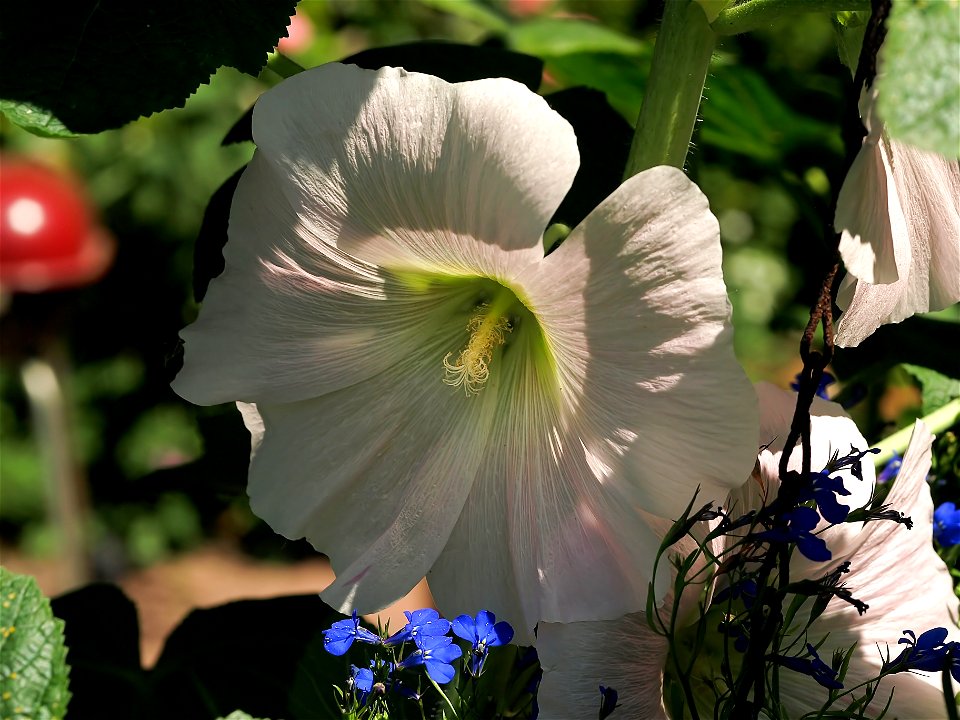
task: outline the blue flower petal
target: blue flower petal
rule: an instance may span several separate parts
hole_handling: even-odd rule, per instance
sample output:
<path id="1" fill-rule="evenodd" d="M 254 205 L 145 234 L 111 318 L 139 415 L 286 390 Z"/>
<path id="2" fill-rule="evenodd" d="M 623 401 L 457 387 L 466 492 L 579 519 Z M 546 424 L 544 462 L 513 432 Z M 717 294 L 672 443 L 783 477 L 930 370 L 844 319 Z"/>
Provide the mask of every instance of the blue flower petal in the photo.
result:
<path id="1" fill-rule="evenodd" d="M 822 539 L 811 534 L 807 534 L 800 536 L 797 540 L 797 548 L 804 556 L 813 561 L 818 562 L 826 562 L 832 558 L 832 554 L 825 543 Z"/>

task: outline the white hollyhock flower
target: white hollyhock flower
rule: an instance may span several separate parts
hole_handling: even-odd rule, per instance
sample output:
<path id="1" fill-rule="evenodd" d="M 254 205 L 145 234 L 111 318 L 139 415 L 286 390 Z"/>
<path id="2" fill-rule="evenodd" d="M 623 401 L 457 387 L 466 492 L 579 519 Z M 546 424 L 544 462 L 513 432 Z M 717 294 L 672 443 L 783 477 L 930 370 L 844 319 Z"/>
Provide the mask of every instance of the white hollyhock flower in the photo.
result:
<path id="1" fill-rule="evenodd" d="M 859 524 L 846 524 L 825 530 L 823 536 L 834 555 L 827 563 L 809 563 L 797 577 L 820 577 L 849 560 L 851 570 L 843 576 L 843 583 L 870 608 L 861 616 L 853 605 L 834 599 L 809 629 L 809 640 L 815 644 L 825 638 L 818 654 L 827 661 L 835 650 L 845 650 L 857 644 L 843 683 L 847 689 L 876 677 L 886 657 L 895 658 L 905 646 L 897 644 L 905 629 L 919 633 L 935 627 L 948 628 L 950 640 L 960 640 L 957 619 L 960 608 L 948 570 L 932 546 L 933 503 L 926 480 L 930 468 L 933 437 L 921 421 L 917 421 L 898 476 L 884 504 L 913 519 L 912 529 L 895 522 L 882 520 Z M 940 674 L 913 672 L 885 677 L 867 714 L 878 713 L 895 689 L 887 718 L 946 718 Z M 821 708 L 827 692 L 809 676 L 789 671 L 780 671 L 781 700 L 794 717 Z M 768 423 L 774 414 L 791 412 L 797 398 L 790 392 L 761 393 L 761 429 L 786 435 L 790 423 Z M 821 401 L 814 406 L 811 428 L 813 433 L 827 424 L 827 413 L 836 416 L 844 413 L 837 405 Z M 845 419 L 846 433 L 838 429 L 833 441 L 847 443 L 852 435 L 860 436 L 852 420 Z M 873 490 L 873 472 L 869 456 L 864 459 L 863 476 Z M 861 495 L 839 499 L 854 508 L 865 503 Z M 778 483 L 776 473 L 763 464 L 763 474 L 767 483 Z M 845 488 L 856 491 L 858 481 L 844 477 Z M 813 468 L 817 469 L 820 453 L 814 450 Z"/>
<path id="2" fill-rule="evenodd" d="M 852 563 L 843 581 L 869 608 L 862 617 L 851 605 L 834 598 L 807 631 L 810 643 L 824 642 L 818 653 L 828 662 L 834 648 L 845 650 L 857 643 L 844 683 L 847 689 L 877 676 L 886 657 L 895 658 L 904 646 L 897 644 L 905 629 L 921 632 L 935 627 L 949 628 L 949 639 L 960 639 L 957 628 L 958 602 L 946 567 L 932 547 L 932 502 L 926 479 L 930 466 L 931 434 L 918 422 L 886 504 L 912 518 L 913 529 L 891 521 L 873 521 L 865 524 L 836 526 L 821 533 L 834 555 L 828 563 L 798 563 L 795 552 L 790 578 L 819 578 L 845 561 Z M 617 689 L 625 717 L 665 719 L 663 704 L 663 674 L 669 660 L 666 640 L 649 628 L 645 613 L 634 613 L 614 621 L 540 624 L 537 647 L 545 672 L 540 691 L 541 717 L 547 720 L 586 717 L 599 706 L 598 683 Z M 879 712 L 895 688 L 887 718 L 946 718 L 940 675 L 932 673 L 899 673 L 884 679 L 868 714 Z M 845 454 L 851 444 L 865 449 L 859 431 L 838 405 L 816 399 L 811 420 L 813 467 L 833 456 L 831 448 Z M 779 674 L 780 699 L 792 718 L 820 709 L 828 693 L 809 676 L 782 668 Z M 759 385 L 762 442 L 787 436 L 797 396 L 767 385 Z M 736 493 L 740 512 L 760 506 L 761 497 L 778 488 L 777 466 L 783 442 L 761 452 L 755 480 Z M 702 656 L 691 673 L 694 689 L 701 688 L 718 666 L 720 657 Z M 839 498 L 853 507 L 870 497 L 874 481 L 868 455 L 863 466 L 864 483 L 871 491 L 856 490 L 856 496 Z M 842 472 L 845 485 L 853 490 L 857 481 Z M 712 697 L 705 691 L 700 700 L 708 707 Z"/>
<path id="3" fill-rule="evenodd" d="M 599 708 L 601 685 L 618 691 L 617 712 L 623 717 L 647 720 L 667 720 L 663 699 L 663 679 L 669 648 L 666 638 L 649 627 L 646 612 L 636 612 L 615 619 L 580 622 L 541 622 L 537 628 L 536 648 L 544 673 L 537 696 L 542 720 L 564 720 L 593 717 Z M 675 624 L 680 627 L 688 626 L 699 618 L 702 584 L 690 583 L 677 603 L 671 589 L 659 605 L 660 621 L 667 627 L 671 621 L 671 614 L 676 606 Z M 697 548 L 691 537 L 683 537 L 666 552 L 657 570 L 671 587 L 675 578 L 669 558 L 684 558 Z M 674 523 L 644 514 L 647 523 L 660 539 L 665 537 Z M 690 531 L 701 538 L 715 527 L 715 523 L 699 522 Z M 711 552 L 719 555 L 724 546 L 722 538 L 710 541 Z M 691 574 L 702 568 L 708 572 L 705 561 L 698 559 Z M 694 505 L 698 509 L 704 505 L 698 498 Z M 710 582 L 709 574 L 705 574 L 702 581 Z"/>
<path id="4" fill-rule="evenodd" d="M 960 162 L 888 138 L 876 113 L 876 89 L 864 91 L 860 104 L 862 120 L 868 132 L 839 193 L 834 227 L 841 232 L 840 252 L 848 273 L 838 292 L 837 304 L 845 310 L 838 322 L 836 340 L 839 346 L 856 346 L 882 324 L 899 322 L 916 313 L 942 309 L 960 300 Z"/>
<path id="5" fill-rule="evenodd" d="M 541 720 L 569 720 L 595 717 L 600 706 L 599 686 L 614 688 L 618 694 L 616 716 L 639 720 L 668 720 L 663 697 L 663 678 L 669 650 L 667 639 L 649 627 L 646 614 L 639 611 L 614 620 L 565 623 L 541 623 L 538 627 L 537 650 L 544 673 L 537 695 Z"/>
<path id="6" fill-rule="evenodd" d="M 338 577 L 322 597 L 343 611 L 376 611 L 402 596 L 426 573 L 439 607 L 449 614 L 491 607 L 529 640 L 536 621 L 615 617 L 643 606 L 657 537 L 639 517 L 640 508 L 667 517 L 679 516 L 698 484 L 704 498 L 722 497 L 747 476 L 755 454 L 756 402 L 732 352 L 730 313 L 721 274 L 718 226 L 701 192 L 678 169 L 656 168 L 628 180 L 575 229 L 559 249 L 544 258 L 541 235 L 576 174 L 579 158 L 572 128 L 539 97 L 512 80 L 492 79 L 451 85 L 435 77 L 388 68 L 375 72 L 334 64 L 301 73 L 263 95 L 252 116 L 257 152 L 241 179 L 232 203 L 224 274 L 212 281 L 197 322 L 184 331 L 185 362 L 173 388 L 199 405 L 238 401 L 253 440 L 248 489 L 253 510 L 287 538 L 305 537 L 329 558 Z"/>
<path id="7" fill-rule="evenodd" d="M 760 411 L 760 450 L 756 469 L 749 482 L 731 492 L 728 502 L 732 515 L 741 515 L 752 509 L 759 509 L 764 501 L 768 504 L 776 497 L 779 484 L 779 463 L 790 429 L 796 405 L 797 395 L 768 383 L 757 383 L 756 388 Z M 849 416 L 839 404 L 815 397 L 811 409 L 810 443 L 811 451 L 811 472 L 819 472 L 834 456 L 844 457 L 854 449 L 865 451 L 869 444 Z M 839 503 L 853 509 L 866 505 L 872 497 L 875 483 L 875 471 L 869 455 L 862 464 L 862 480 L 855 477 L 850 466 L 831 472 L 830 476 L 842 478 L 844 487 L 850 494 L 836 498 Z M 845 523 L 828 528 L 829 523 L 823 517 L 813 532 L 824 540 L 833 557 L 845 556 L 857 545 L 864 523 Z M 791 576 L 812 577 L 822 575 L 824 564 L 810 560 L 799 552 L 794 552 L 791 561 Z M 799 443 L 790 456 L 787 470 L 801 473 L 803 464 L 802 451 Z"/>

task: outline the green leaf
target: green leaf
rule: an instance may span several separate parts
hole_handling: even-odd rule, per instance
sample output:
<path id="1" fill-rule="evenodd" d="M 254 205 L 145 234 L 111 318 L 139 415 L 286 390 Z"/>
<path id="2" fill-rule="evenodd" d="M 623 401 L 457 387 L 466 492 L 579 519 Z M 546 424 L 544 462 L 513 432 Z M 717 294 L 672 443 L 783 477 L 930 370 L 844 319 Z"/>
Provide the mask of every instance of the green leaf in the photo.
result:
<path id="1" fill-rule="evenodd" d="M 699 138 L 702 143 L 745 155 L 767 163 L 778 163 L 784 155 L 805 145 L 831 147 L 838 153 L 842 153 L 842 144 L 831 126 L 797 113 L 782 101 L 762 76 L 743 67 L 721 66 L 714 69 L 706 91 L 707 100 L 702 105 L 703 122 Z"/>
<path id="2" fill-rule="evenodd" d="M 843 11 L 833 16 L 833 24 L 837 39 L 838 52 L 841 61 L 851 72 L 851 77 L 856 71 L 863 40 L 870 15 L 869 11 Z"/>
<path id="3" fill-rule="evenodd" d="M 420 4 L 424 5 L 438 11 L 459 17 L 474 23 L 488 30 L 500 33 L 506 32 L 511 24 L 500 14 L 474 0 L 420 0 Z"/>
<path id="4" fill-rule="evenodd" d="M 155 720 L 173 718 L 218 718 L 241 708 L 256 718 L 289 717 L 339 717 L 333 686 L 349 676 L 349 659 L 334 656 L 324 651 L 322 631 L 343 617 L 314 595 L 237 602 L 193 612 L 171 633 L 153 670 L 144 671 L 139 664 L 139 634 L 135 608 L 117 587 L 94 584 L 54 600 L 54 612 L 65 621 L 72 669 L 72 709 L 77 718 L 104 717 L 104 698 L 109 698 L 111 716 L 140 720 Z"/>
<path id="5" fill-rule="evenodd" d="M 135 605 L 116 586 L 98 583 L 87 586 L 56 598 L 51 603 L 54 614 L 64 622 L 71 669 L 71 718 L 101 717 L 104 713 L 103 698 L 109 697 L 111 710 L 116 716 L 133 719 L 143 717 L 138 709 L 150 706 L 144 674 L 141 668 L 139 627 Z"/>
<path id="6" fill-rule="evenodd" d="M 0 566 L 0 717 L 28 717 L 40 720 L 53 720 L 64 717 L 70 697 L 63 631 L 64 622 L 53 617 L 49 601 L 42 595 L 33 577 L 14 574 Z"/>
<path id="7" fill-rule="evenodd" d="M 632 125 L 636 122 L 646 85 L 649 62 L 652 52 L 652 46 L 642 58 L 610 53 L 579 53 L 547 58 L 546 72 L 563 87 L 570 87 L 583 85 L 603 92 L 612 106 Z"/>
<path id="8" fill-rule="evenodd" d="M 7 3 L 0 32 L 0 97 L 5 101 L 0 107 L 12 121 L 38 134 L 57 135 L 99 132 L 172 107 L 179 107 L 219 66 L 228 65 L 253 75 L 259 72 L 295 10 L 297 0 L 170 0 L 160 3 L 113 0 L 78 0 L 58 5 L 55 11 L 40 3 Z"/>
<path id="9" fill-rule="evenodd" d="M 960 34 L 960 0 L 900 0 L 894 4 L 887 24 L 888 32 L 879 57 L 881 73 L 878 77 L 878 108 L 890 137 L 951 157 L 960 157 Z"/>
<path id="10" fill-rule="evenodd" d="M 198 303 L 202 301 L 206 293 L 210 280 L 220 275 L 226 266 L 222 251 L 227 241 L 229 217 L 232 200 L 245 166 L 224 182 L 212 196 L 205 211 L 194 249 L 193 282 L 193 290 L 195 299 Z M 252 112 L 243 117 L 252 119 Z"/>
<path id="11" fill-rule="evenodd" d="M 150 677 L 154 698 L 163 704 L 169 717 L 215 717 L 241 707 L 256 717 L 338 717 L 333 686 L 349 676 L 349 663 L 346 657 L 335 657 L 324 651 L 322 631 L 344 616 L 327 606 L 315 595 L 236 602 L 210 609 L 195 610 L 171 634 Z"/>
<path id="12" fill-rule="evenodd" d="M 427 73 L 453 83 L 489 78 L 503 77 L 512 79 L 525 85 L 534 92 L 539 88 L 542 76 L 543 62 L 537 57 L 498 48 L 437 41 L 423 41 L 365 50 L 345 58 L 341 62 L 369 69 L 377 69 L 389 65 L 404 68 L 409 71 Z"/>
<path id="13" fill-rule="evenodd" d="M 36 135 L 51 138 L 63 137 L 67 138 L 76 136 L 76 134 L 67 129 L 53 113 L 28 102 L 20 102 L 8 100 L 0 100 L 0 110 L 10 121 Z"/>
<path id="14" fill-rule="evenodd" d="M 562 56 L 578 53 L 609 53 L 632 56 L 643 56 L 648 44 L 617 32 L 597 23 L 573 19 L 543 18 L 534 20 L 515 26 L 508 31 L 506 36 L 509 46 L 518 51 L 545 58 Z"/>
<path id="15" fill-rule="evenodd" d="M 904 369 L 916 378 L 922 388 L 922 411 L 924 415 L 928 415 L 932 412 L 942 407 L 955 398 L 960 397 L 960 379 L 952 378 L 931 369 L 911 364 L 903 364 Z"/>
<path id="16" fill-rule="evenodd" d="M 575 87 L 547 95 L 545 99 L 550 106 L 570 123 L 576 135 L 581 158 L 581 162 L 572 186 L 552 218 L 550 223 L 562 223 L 570 227 L 576 226 L 596 207 L 620 185 L 633 133 L 631 127 L 607 101 L 602 92 L 582 87 Z"/>

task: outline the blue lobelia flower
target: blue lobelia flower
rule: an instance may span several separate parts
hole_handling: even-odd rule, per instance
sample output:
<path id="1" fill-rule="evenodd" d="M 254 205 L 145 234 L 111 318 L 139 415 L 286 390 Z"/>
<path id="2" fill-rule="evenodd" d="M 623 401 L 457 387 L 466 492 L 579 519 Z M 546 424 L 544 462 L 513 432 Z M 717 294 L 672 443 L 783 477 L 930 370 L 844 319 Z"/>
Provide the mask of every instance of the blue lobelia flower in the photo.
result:
<path id="1" fill-rule="evenodd" d="M 350 685 L 357 691 L 357 699 L 360 705 L 365 705 L 369 694 L 372 691 L 374 682 L 374 675 L 371 669 L 367 668 L 359 668 L 355 665 L 351 665 L 351 674 Z"/>
<path id="2" fill-rule="evenodd" d="M 809 656 L 804 658 L 779 656 L 776 661 L 784 667 L 810 676 L 820 685 L 829 689 L 843 689 L 843 684 L 836 679 L 836 671 L 821 660 L 815 648 L 808 642 L 807 649 Z"/>
<path id="3" fill-rule="evenodd" d="M 834 472 L 849 466 L 852 475 L 859 480 L 863 481 L 862 463 L 865 456 L 869 454 L 876 454 L 880 452 L 880 448 L 869 448 L 863 451 L 851 446 L 850 453 L 842 457 L 837 453 L 831 460 L 824 469 L 824 472 Z"/>
<path id="4" fill-rule="evenodd" d="M 716 593 L 711 604 L 718 605 L 725 602 L 729 599 L 742 601 L 744 606 L 748 609 L 752 608 L 757 596 L 758 590 L 757 584 L 755 580 L 751 578 L 747 578 L 732 584 Z"/>
<path id="5" fill-rule="evenodd" d="M 430 678 L 439 684 L 448 683 L 455 675 L 455 670 L 451 663 L 463 655 L 460 647 L 454 643 L 451 637 L 443 635 L 421 635 L 416 639 L 417 650 L 405 659 L 399 663 L 398 667 L 408 668 L 423 664 Z"/>
<path id="6" fill-rule="evenodd" d="M 776 528 L 758 533 L 755 537 L 760 540 L 796 543 L 798 550 L 808 559 L 818 562 L 824 562 L 830 560 L 832 555 L 825 542 L 811 532 L 819 522 L 820 516 L 815 509 L 800 506 L 785 513 L 780 517 L 788 523 L 786 528 Z"/>
<path id="7" fill-rule="evenodd" d="M 816 393 L 817 396 L 825 400 L 830 400 L 826 388 L 836 382 L 835 376 L 828 372 L 823 372 L 820 379 Z M 790 388 L 796 392 L 799 392 L 802 373 L 798 373 L 795 377 L 795 381 L 790 384 Z"/>
<path id="8" fill-rule="evenodd" d="M 599 689 L 601 696 L 601 705 L 599 713 L 599 720 L 603 720 L 612 714 L 617 706 L 618 698 L 618 692 L 613 688 L 600 685 Z"/>
<path id="9" fill-rule="evenodd" d="M 725 635 L 734 640 L 734 648 L 737 652 L 744 653 L 748 650 L 750 638 L 747 631 L 749 623 L 749 618 L 745 616 L 738 622 L 736 618 L 730 617 L 719 624 L 718 630 Z"/>
<path id="10" fill-rule="evenodd" d="M 429 608 L 412 611 L 403 611 L 409 622 L 399 631 L 385 640 L 383 644 L 390 645 L 399 644 L 404 642 L 413 641 L 419 646 L 419 638 L 443 636 L 449 632 L 451 624 L 448 620 L 442 618 L 436 610 Z"/>
<path id="11" fill-rule="evenodd" d="M 812 484 L 801 492 L 798 499 L 801 501 L 814 500 L 822 517 L 832 524 L 839 524 L 846 519 L 850 511 L 849 507 L 838 502 L 836 495 L 849 496 L 852 492 L 844 488 L 842 477 L 832 477 L 825 471 L 811 474 Z"/>
<path id="12" fill-rule="evenodd" d="M 508 644 L 514 635 L 514 631 L 510 624 L 504 621 L 497 623 L 495 615 L 488 611 L 482 610 L 477 614 L 476 619 L 464 614 L 457 617 L 452 624 L 453 633 L 472 644 L 470 661 L 468 665 L 469 672 L 475 676 L 480 674 L 487 656 L 489 648 Z"/>
<path id="13" fill-rule="evenodd" d="M 902 456 L 894 450 L 892 457 L 886 464 L 881 472 L 877 475 L 876 479 L 878 483 L 886 483 L 895 479 L 900 471 L 902 464 Z"/>
<path id="14" fill-rule="evenodd" d="M 892 661 L 883 663 L 883 672 L 889 674 L 917 670 L 933 672 L 941 672 L 948 667 L 955 681 L 960 682 L 960 642 L 945 642 L 949 633 L 946 628 L 938 627 L 923 632 L 919 637 L 911 630 L 905 630 L 903 634 L 907 636 L 900 639 L 897 643 L 909 645 Z"/>
<path id="15" fill-rule="evenodd" d="M 944 502 L 937 507 L 933 516 L 933 532 L 934 538 L 940 546 L 945 548 L 960 544 L 960 511 L 953 502 Z"/>
<path id="16" fill-rule="evenodd" d="M 381 644 L 381 638 L 374 633 L 361 626 L 355 610 L 352 617 L 335 622 L 329 629 L 323 631 L 324 639 L 324 648 L 331 654 L 337 656 L 344 655 L 355 640 L 371 644 Z"/>

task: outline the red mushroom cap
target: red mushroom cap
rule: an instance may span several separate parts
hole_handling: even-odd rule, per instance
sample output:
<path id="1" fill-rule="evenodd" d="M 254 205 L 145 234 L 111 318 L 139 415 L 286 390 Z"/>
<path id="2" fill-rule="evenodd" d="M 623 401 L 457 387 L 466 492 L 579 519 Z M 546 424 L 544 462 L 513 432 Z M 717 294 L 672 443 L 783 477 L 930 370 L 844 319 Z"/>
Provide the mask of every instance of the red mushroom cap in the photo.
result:
<path id="1" fill-rule="evenodd" d="M 113 258 L 113 241 L 96 221 L 84 192 L 73 180 L 48 167 L 18 159 L 3 156 L 0 160 L 0 289 L 9 292 L 38 292 L 87 284 L 103 275 Z"/>

